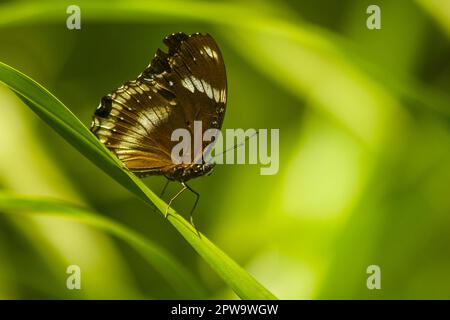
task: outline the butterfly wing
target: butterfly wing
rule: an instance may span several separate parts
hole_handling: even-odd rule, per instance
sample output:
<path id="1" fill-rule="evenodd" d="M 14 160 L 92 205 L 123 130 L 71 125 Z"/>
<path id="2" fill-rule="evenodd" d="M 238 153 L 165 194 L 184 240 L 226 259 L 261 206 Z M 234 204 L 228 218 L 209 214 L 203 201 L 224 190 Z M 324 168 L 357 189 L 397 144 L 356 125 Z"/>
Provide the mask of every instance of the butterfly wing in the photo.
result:
<path id="1" fill-rule="evenodd" d="M 171 151 L 178 141 L 171 141 L 172 132 L 176 129 L 183 128 L 189 130 L 193 138 L 194 121 L 202 121 L 203 132 L 210 128 L 221 129 L 226 106 L 227 90 L 225 67 L 219 47 L 210 35 L 197 33 L 189 36 L 182 32 L 165 37 L 164 42 L 168 47 L 167 53 L 158 49 L 151 63 L 137 79 L 126 83 L 111 94 L 103 98 L 95 113 L 91 128 L 92 132 L 132 171 L 142 175 L 151 174 L 164 174 L 185 164 L 174 164 L 171 159 Z M 197 153 L 192 160 L 199 158 Z M 203 148 L 207 147 L 205 142 Z"/>

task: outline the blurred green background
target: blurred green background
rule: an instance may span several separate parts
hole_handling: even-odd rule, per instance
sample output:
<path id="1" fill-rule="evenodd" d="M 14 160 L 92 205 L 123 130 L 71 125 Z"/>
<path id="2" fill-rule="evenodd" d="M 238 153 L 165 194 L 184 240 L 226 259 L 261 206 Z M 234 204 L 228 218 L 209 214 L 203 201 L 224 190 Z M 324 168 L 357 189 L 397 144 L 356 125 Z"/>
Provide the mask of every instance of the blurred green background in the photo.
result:
<path id="1" fill-rule="evenodd" d="M 56 1 L 62 10 L 52 11 L 53 2 L 3 1 L 0 5 L 0 60 L 34 78 L 62 100 L 87 126 L 101 97 L 138 75 L 150 61 L 165 35 L 175 32 L 209 32 L 219 42 L 226 64 L 229 87 L 228 105 L 223 128 L 280 128 L 280 170 L 276 176 L 261 176 L 257 165 L 219 165 L 211 176 L 193 180 L 191 186 L 202 195 L 196 213 L 196 226 L 280 299 L 363 299 L 450 298 L 450 2 L 445 0 L 381 0 L 187 1 L 109 1 Z M 194 298 L 193 293 L 174 290 L 140 255 L 122 241 L 92 227 L 58 218 L 0 214 L 0 298 L 114 298 Z M 10 90 L 0 85 L 0 188 L 11 193 L 45 196 L 79 204 L 132 228 L 166 249 L 192 273 L 207 298 L 237 298 L 234 294 L 167 222 L 87 160 L 31 112 Z M 66 268 L 73 263 L 82 269 L 82 290 L 66 290 Z M 77 3 L 81 9 L 81 30 L 67 30 L 65 6 Z M 367 8 L 371 3 L 381 6 L 382 30 L 367 30 Z M 367 266 L 375 264 L 381 267 L 381 291 L 366 288 Z M 182 214 L 187 214 L 195 198 L 187 193 L 174 206 Z M 144 180 L 158 194 L 166 179 L 151 176 Z M 171 184 L 168 194 L 176 192 L 180 186 Z"/>

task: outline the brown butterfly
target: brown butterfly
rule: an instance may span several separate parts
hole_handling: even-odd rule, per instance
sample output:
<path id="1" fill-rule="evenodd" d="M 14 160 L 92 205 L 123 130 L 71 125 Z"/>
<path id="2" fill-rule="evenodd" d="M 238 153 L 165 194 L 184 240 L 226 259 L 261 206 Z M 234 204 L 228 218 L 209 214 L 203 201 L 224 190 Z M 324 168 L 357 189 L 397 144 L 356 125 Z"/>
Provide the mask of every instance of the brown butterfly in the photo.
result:
<path id="1" fill-rule="evenodd" d="M 163 41 L 168 47 L 167 53 L 158 49 L 151 63 L 136 80 L 130 81 L 103 98 L 95 113 L 91 126 L 91 130 L 109 150 L 116 154 L 128 169 L 139 176 L 154 175 L 164 175 L 170 181 L 179 181 L 183 187 L 169 202 L 169 206 L 183 192 L 188 189 L 196 195 L 196 200 L 189 216 L 193 225 L 192 214 L 199 200 L 199 194 L 186 184 L 188 180 L 210 173 L 215 165 L 204 161 L 201 154 L 193 154 L 193 159 L 202 159 L 191 163 L 173 163 L 171 156 L 172 148 L 179 142 L 170 140 L 174 129 L 185 128 L 194 136 L 193 127 L 194 121 L 202 121 L 202 130 L 205 131 L 210 128 L 220 129 L 224 118 L 227 98 L 227 82 L 224 61 L 218 45 L 210 35 L 197 33 L 190 35 L 183 33 L 176 33 L 166 37 Z M 203 141 L 203 150 L 208 145 Z"/>

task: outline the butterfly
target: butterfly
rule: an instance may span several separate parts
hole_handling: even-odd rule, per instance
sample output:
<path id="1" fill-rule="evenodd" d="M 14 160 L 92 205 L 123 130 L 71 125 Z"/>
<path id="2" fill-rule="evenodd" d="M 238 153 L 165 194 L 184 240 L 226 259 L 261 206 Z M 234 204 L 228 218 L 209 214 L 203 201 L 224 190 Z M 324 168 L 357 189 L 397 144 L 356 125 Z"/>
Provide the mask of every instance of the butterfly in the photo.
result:
<path id="1" fill-rule="evenodd" d="M 167 217 L 169 207 L 179 195 L 188 189 L 196 195 L 196 200 L 190 214 L 190 219 L 193 226 L 192 214 L 199 200 L 199 194 L 185 183 L 190 179 L 209 174 L 215 165 L 205 161 L 202 154 L 193 154 L 193 159 L 202 159 L 188 163 L 173 163 L 171 152 L 177 141 L 171 141 L 172 131 L 181 128 L 187 129 L 193 137 L 193 121 L 202 121 L 202 131 L 212 128 L 220 130 L 224 119 L 227 99 L 227 80 L 223 57 L 215 40 L 208 34 L 197 33 L 190 35 L 180 32 L 165 37 L 163 41 L 168 48 L 167 53 L 158 48 L 150 64 L 135 80 L 129 81 L 111 93 L 103 97 L 95 112 L 91 126 L 91 130 L 106 147 L 116 155 L 129 170 L 141 177 L 149 175 L 162 175 L 168 179 L 164 189 L 163 194 L 169 181 L 179 181 L 183 188 L 169 201 L 165 216 Z M 207 146 L 204 141 L 200 152 L 204 152 Z"/>

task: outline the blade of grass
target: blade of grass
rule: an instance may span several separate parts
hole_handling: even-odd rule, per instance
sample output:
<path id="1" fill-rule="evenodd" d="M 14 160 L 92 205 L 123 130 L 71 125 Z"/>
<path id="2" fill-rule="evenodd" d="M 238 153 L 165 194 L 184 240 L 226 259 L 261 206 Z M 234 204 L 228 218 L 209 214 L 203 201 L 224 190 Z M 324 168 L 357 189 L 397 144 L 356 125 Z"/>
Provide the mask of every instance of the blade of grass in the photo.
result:
<path id="1" fill-rule="evenodd" d="M 126 188 L 148 204 L 157 208 L 162 216 L 166 210 L 167 204 L 153 193 L 142 181 L 124 167 L 118 159 L 113 156 L 67 107 L 48 91 L 30 78 L 9 66 L 0 62 L 0 82 L 4 83 L 12 90 L 42 119 L 85 156 Z M 235 292 L 241 299 L 276 299 L 276 297 L 203 235 L 199 237 L 196 230 L 181 216 L 170 208 L 168 220 L 199 254 Z"/>
<path id="2" fill-rule="evenodd" d="M 186 269 L 169 253 L 165 250 L 141 235 L 126 227 L 103 216 L 94 213 L 84 208 L 57 200 L 45 198 L 12 194 L 0 192 L 0 211 L 10 214 L 29 214 L 45 216 L 52 216 L 71 220 L 95 227 L 119 238 L 126 242 L 143 256 L 144 259 L 158 271 L 181 297 L 190 298 L 205 298 L 205 291 L 200 287 L 192 274 Z"/>

